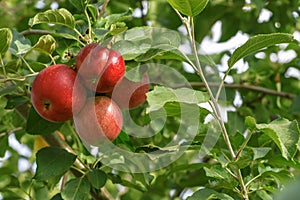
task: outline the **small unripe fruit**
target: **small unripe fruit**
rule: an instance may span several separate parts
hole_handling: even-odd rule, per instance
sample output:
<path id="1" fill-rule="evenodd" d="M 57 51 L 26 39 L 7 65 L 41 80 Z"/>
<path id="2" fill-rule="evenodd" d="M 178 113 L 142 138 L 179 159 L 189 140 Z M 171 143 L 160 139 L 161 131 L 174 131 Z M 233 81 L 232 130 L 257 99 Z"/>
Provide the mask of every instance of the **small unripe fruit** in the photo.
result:
<path id="1" fill-rule="evenodd" d="M 85 105 L 77 116 L 74 117 L 74 123 L 76 131 L 79 136 L 83 142 L 87 145 L 91 145 L 96 146 L 100 144 L 106 137 L 110 140 L 114 140 L 119 134 L 122 128 L 123 121 L 122 117 L 122 113 L 117 104 L 113 100 L 108 97 L 102 96 L 93 97 L 88 99 Z"/>
<path id="2" fill-rule="evenodd" d="M 76 68 L 79 73 L 82 77 L 86 86 L 91 90 L 102 93 L 110 92 L 119 80 L 124 76 L 125 72 L 125 63 L 120 53 L 115 50 L 110 50 L 103 47 L 97 44 L 93 43 L 84 47 L 80 52 L 77 57 L 76 62 Z"/>
<path id="3" fill-rule="evenodd" d="M 148 74 L 144 74 L 141 81 L 137 82 L 134 82 L 130 80 L 125 77 L 119 82 L 117 84 L 109 95 L 119 106 L 122 109 L 132 109 L 137 107 L 144 103 L 146 100 L 146 94 L 149 90 L 149 79 Z"/>
<path id="4" fill-rule="evenodd" d="M 78 113 L 84 104 L 86 99 L 86 92 L 84 88 L 81 84 L 75 84 L 77 73 L 66 65 L 60 64 L 56 64 L 58 65 L 53 65 L 46 68 L 39 72 L 32 85 L 31 93 L 31 97 L 32 103 L 35 109 L 39 114 L 41 116 L 47 120 L 53 122 L 63 122 L 72 119 L 73 115 Z"/>

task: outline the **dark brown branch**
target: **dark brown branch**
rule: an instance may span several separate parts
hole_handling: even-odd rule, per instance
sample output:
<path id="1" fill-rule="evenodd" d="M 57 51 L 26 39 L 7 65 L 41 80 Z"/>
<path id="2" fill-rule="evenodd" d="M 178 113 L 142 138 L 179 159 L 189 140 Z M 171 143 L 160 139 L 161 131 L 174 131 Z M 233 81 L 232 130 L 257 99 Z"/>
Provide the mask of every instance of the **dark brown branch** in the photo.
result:
<path id="1" fill-rule="evenodd" d="M 258 92 L 270 95 L 287 98 L 292 99 L 296 98 L 296 94 L 288 93 L 284 92 L 280 92 L 275 90 L 265 88 L 256 86 L 239 84 L 224 84 L 225 89 L 226 88 L 239 89 L 244 89 Z M 204 87 L 204 84 L 200 82 L 190 82 L 190 85 L 193 87 Z M 219 83 L 211 82 L 210 81 L 209 86 L 214 87 L 219 87 L 220 84 Z"/>

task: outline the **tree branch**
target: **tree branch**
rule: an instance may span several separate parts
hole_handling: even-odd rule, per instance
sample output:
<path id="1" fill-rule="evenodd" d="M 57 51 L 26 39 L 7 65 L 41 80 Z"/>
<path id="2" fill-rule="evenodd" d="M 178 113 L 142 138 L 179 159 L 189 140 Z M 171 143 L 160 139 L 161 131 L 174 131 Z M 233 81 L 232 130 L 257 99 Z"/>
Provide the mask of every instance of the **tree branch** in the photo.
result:
<path id="1" fill-rule="evenodd" d="M 277 96 L 287 98 L 292 99 L 296 98 L 297 95 L 295 94 L 283 92 L 279 92 L 275 90 L 265 88 L 256 86 L 239 84 L 224 84 L 225 89 L 226 88 L 237 89 L 244 89 L 258 92 L 263 93 L 269 95 Z M 200 82 L 190 82 L 190 85 L 194 87 L 203 87 L 205 86 L 204 83 Z M 209 82 L 208 84 L 212 87 L 217 87 L 221 84 L 214 82 Z M 178 87 L 183 87 L 183 85 L 179 86 L 176 87 L 180 88 Z"/>
<path id="2" fill-rule="evenodd" d="M 52 34 L 52 32 L 50 31 L 45 30 L 33 29 L 27 29 L 29 30 L 25 30 L 20 33 L 24 36 L 31 35 L 43 35 Z"/>
<path id="3" fill-rule="evenodd" d="M 109 2 L 109 0 L 105 0 L 99 13 L 98 18 L 100 19 L 103 15 L 107 6 Z"/>

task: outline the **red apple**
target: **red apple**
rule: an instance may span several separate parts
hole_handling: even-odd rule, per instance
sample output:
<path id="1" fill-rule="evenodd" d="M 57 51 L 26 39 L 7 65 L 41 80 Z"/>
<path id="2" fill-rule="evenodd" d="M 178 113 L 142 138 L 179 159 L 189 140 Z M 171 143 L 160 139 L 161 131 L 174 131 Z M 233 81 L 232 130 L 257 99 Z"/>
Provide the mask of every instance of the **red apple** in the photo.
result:
<path id="1" fill-rule="evenodd" d="M 122 109 L 132 109 L 137 107 L 144 103 L 146 100 L 146 94 L 149 90 L 149 79 L 148 74 L 144 74 L 140 82 L 134 82 L 130 80 L 125 77 L 119 82 L 117 84 L 109 95 L 119 106 Z"/>
<path id="2" fill-rule="evenodd" d="M 105 96 L 98 96 L 94 98 L 94 97 L 88 99 L 85 105 L 82 109 L 79 114 L 74 117 L 74 123 L 76 131 L 80 137 L 83 142 L 87 145 L 91 145 L 96 146 L 100 144 L 106 137 L 110 140 L 114 140 L 119 134 L 122 128 L 123 120 L 121 111 L 117 104 L 110 98 Z"/>
<path id="3" fill-rule="evenodd" d="M 48 67 L 42 70 L 36 77 L 32 85 L 31 93 L 31 97 L 32 103 L 37 112 L 44 118 L 49 121 L 54 122 L 63 122 L 72 119 L 73 115 L 78 113 L 83 106 L 86 99 L 86 92 L 83 86 L 79 84 L 75 84 L 77 73 L 66 65 L 60 64 L 56 64 Z"/>
<path id="4" fill-rule="evenodd" d="M 110 92 L 119 80 L 124 76 L 125 70 L 125 63 L 120 53 L 115 50 L 109 50 L 97 44 L 93 43 L 84 47 L 79 53 L 76 60 L 76 68 L 79 73 L 83 78 L 84 82 L 89 89 L 97 92 L 102 93 Z"/>

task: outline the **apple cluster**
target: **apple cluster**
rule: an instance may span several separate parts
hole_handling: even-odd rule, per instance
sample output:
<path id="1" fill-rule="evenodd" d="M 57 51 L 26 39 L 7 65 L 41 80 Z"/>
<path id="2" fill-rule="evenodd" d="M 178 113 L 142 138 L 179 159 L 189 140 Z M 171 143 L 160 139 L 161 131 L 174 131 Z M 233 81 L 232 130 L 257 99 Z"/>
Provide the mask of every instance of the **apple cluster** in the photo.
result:
<path id="1" fill-rule="evenodd" d="M 92 43 L 82 48 L 76 59 L 76 68 L 75 70 L 64 64 L 58 64 L 50 66 L 42 70 L 36 77 L 32 85 L 31 94 L 32 104 L 39 115 L 45 119 L 52 122 L 62 122 L 70 120 L 76 116 L 76 120 L 74 120 L 74 125 L 77 132 L 85 143 L 91 145 L 97 144 L 99 140 L 102 140 L 105 136 L 110 140 L 114 140 L 119 134 L 122 128 L 123 121 L 121 109 L 132 109 L 138 107 L 146 101 L 146 94 L 149 90 L 149 76 L 145 73 L 140 82 L 135 82 L 128 79 L 124 76 L 126 69 L 125 62 L 122 56 L 118 51 L 106 48 L 96 43 Z"/>

